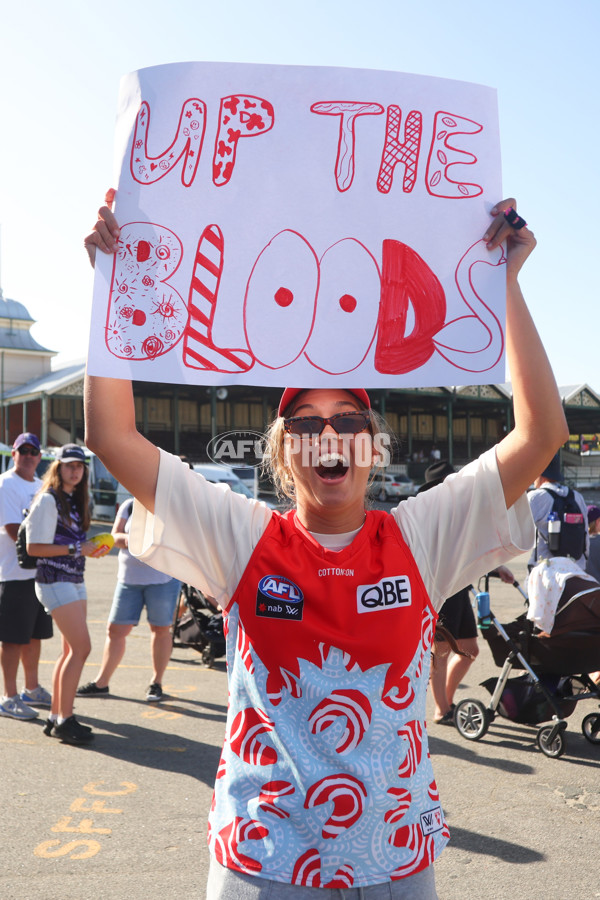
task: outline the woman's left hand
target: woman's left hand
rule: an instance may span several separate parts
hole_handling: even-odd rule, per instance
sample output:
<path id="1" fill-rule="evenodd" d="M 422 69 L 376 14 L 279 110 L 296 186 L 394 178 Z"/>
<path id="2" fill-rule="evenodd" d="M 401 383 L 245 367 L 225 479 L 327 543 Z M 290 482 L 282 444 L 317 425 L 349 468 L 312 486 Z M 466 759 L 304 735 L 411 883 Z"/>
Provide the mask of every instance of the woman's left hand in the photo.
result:
<path id="1" fill-rule="evenodd" d="M 92 266 L 94 268 L 97 248 L 106 253 L 113 253 L 117 250 L 120 231 L 117 221 L 112 212 L 113 205 L 116 193 L 115 189 L 109 189 L 105 196 L 105 204 L 98 212 L 98 219 L 90 234 L 85 237 L 84 244 Z"/>
<path id="2" fill-rule="evenodd" d="M 535 247 L 537 242 L 533 233 L 526 225 L 518 229 L 511 225 L 503 213 L 512 208 L 516 212 L 517 204 L 515 198 L 508 198 L 498 203 L 491 211 L 493 219 L 485 233 L 483 238 L 486 242 L 489 250 L 493 249 L 506 240 L 507 248 L 507 277 L 516 279 L 523 264 Z"/>

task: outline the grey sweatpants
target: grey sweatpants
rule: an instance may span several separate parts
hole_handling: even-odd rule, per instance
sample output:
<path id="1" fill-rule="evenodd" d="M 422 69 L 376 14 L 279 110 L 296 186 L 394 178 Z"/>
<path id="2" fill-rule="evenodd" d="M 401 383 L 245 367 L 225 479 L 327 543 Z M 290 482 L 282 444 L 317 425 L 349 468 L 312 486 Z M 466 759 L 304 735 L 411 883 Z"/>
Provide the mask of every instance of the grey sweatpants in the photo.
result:
<path id="1" fill-rule="evenodd" d="M 211 857 L 206 896 L 207 900 L 339 900 L 438 900 L 436 891 L 433 865 L 416 874 L 396 881 L 377 884 L 361 888 L 337 889 L 317 888 L 295 885 L 247 875 L 222 866 Z"/>

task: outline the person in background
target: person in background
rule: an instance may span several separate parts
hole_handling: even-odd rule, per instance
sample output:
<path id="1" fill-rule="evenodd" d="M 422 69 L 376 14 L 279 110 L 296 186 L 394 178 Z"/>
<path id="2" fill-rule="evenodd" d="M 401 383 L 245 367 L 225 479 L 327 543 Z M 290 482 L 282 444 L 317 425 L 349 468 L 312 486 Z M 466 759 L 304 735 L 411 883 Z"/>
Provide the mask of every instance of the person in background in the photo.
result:
<path id="1" fill-rule="evenodd" d="M 86 538 L 90 517 L 86 459 L 83 449 L 75 444 L 68 444 L 59 449 L 57 458 L 48 468 L 27 520 L 27 553 L 38 558 L 36 577 L 36 592 L 39 602 L 51 615 L 62 635 L 62 650 L 54 668 L 51 712 L 45 730 L 46 735 L 53 732 L 64 744 L 87 744 L 93 739 L 92 730 L 77 720 L 73 712 L 74 698 L 80 674 L 91 647 L 86 621 L 87 597 L 84 581 L 85 556 L 99 555 L 97 546 Z"/>
<path id="2" fill-rule="evenodd" d="M 39 603 L 35 591 L 35 569 L 21 568 L 18 563 L 15 545 L 18 530 L 24 516 L 41 484 L 35 473 L 41 457 L 40 441 L 32 432 L 24 432 L 15 439 L 12 450 L 14 466 L 0 477 L 0 660 L 4 682 L 4 694 L 0 701 L 0 716 L 26 720 L 36 719 L 39 714 L 34 707 L 49 708 L 51 704 L 51 695 L 39 682 L 38 668 L 42 641 L 53 636 L 52 619 Z M 19 696 L 17 685 L 18 663 L 22 664 L 25 684 Z"/>
<path id="3" fill-rule="evenodd" d="M 477 625 L 471 599 L 471 586 L 469 585 L 448 598 L 440 609 L 438 625 L 443 627 L 437 630 L 433 652 L 434 657 L 430 677 L 430 684 L 435 706 L 433 720 L 436 725 L 454 725 L 454 694 L 479 654 Z M 454 467 L 446 460 L 441 460 L 429 466 L 425 472 L 425 482 L 419 489 L 419 494 L 441 484 L 448 475 L 455 473 Z M 499 566 L 493 573 L 503 581 L 511 584 L 514 580 L 514 575 L 504 566 Z M 444 629 L 454 639 L 455 647 L 451 647 L 449 640 L 445 640 Z"/>
<path id="4" fill-rule="evenodd" d="M 433 719 L 435 724 L 452 725 L 454 721 L 454 693 L 479 653 L 477 637 L 477 626 L 470 599 L 470 587 L 466 587 L 446 599 L 440 610 L 438 623 L 447 630 L 455 641 L 458 651 L 451 654 L 450 643 L 437 633 L 434 648 L 434 658 L 430 676 L 430 683 L 435 705 Z M 457 470 L 446 460 L 438 460 L 428 467 L 425 472 L 425 481 L 418 490 L 419 495 L 442 483 L 446 477 Z"/>
<path id="5" fill-rule="evenodd" d="M 554 500 L 553 494 L 563 497 L 567 496 L 569 488 L 562 480 L 559 450 L 549 464 L 534 481 L 534 490 L 528 493 L 528 499 L 536 529 L 537 542 L 534 546 L 529 561 L 530 570 L 542 559 L 547 559 L 553 556 L 548 547 L 548 541 L 547 518 L 552 509 Z M 573 489 L 574 497 L 581 511 L 585 523 L 587 520 L 587 505 L 582 495 Z M 575 561 L 584 570 L 589 544 L 589 537 L 586 541 L 584 554 Z"/>
<path id="6" fill-rule="evenodd" d="M 588 557 L 586 561 L 586 572 L 594 578 L 600 583 L 600 508 L 596 505 L 589 505 L 587 508 L 587 515 L 589 535 L 589 550 Z M 596 684 L 600 683 L 600 671 L 590 673 L 590 677 Z"/>
<path id="7" fill-rule="evenodd" d="M 589 549 L 588 556 L 585 567 L 586 572 L 591 575 L 600 583 L 600 508 L 596 505 L 589 505 L 587 508 L 587 516 L 589 536 Z"/>
<path id="8" fill-rule="evenodd" d="M 123 502 L 117 512 L 112 530 L 115 546 L 119 548 L 117 583 L 107 625 L 107 635 L 100 669 L 95 679 L 77 689 L 77 696 L 107 696 L 109 692 L 109 682 L 124 656 L 127 637 L 134 626 L 138 625 L 144 606 L 151 631 L 151 654 L 153 670 L 152 680 L 146 692 L 146 701 L 155 702 L 163 699 L 162 681 L 172 650 L 172 636 L 170 630 L 180 589 L 180 581 L 162 573 L 132 556 L 129 551 L 129 532 L 133 503 L 133 497 Z"/>

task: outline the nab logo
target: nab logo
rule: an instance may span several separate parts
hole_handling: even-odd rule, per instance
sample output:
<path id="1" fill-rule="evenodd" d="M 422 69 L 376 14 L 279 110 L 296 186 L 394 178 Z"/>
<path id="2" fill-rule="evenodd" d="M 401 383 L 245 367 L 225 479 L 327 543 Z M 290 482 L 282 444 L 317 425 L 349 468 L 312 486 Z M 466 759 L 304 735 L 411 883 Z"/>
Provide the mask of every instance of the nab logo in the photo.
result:
<path id="1" fill-rule="evenodd" d="M 420 823 L 422 832 L 424 836 L 440 831 L 443 828 L 444 822 L 443 814 L 440 805 L 420 815 Z"/>
<path id="2" fill-rule="evenodd" d="M 411 585 L 408 576 L 401 575 L 388 577 L 381 580 L 376 584 L 357 586 L 357 609 L 359 613 L 371 612 L 411 605 Z"/>
<path id="3" fill-rule="evenodd" d="M 256 611 L 257 616 L 273 618 L 279 618 L 300 621 L 303 615 L 303 594 L 300 588 L 293 582 L 284 576 L 269 575 L 263 577 L 258 584 Z"/>

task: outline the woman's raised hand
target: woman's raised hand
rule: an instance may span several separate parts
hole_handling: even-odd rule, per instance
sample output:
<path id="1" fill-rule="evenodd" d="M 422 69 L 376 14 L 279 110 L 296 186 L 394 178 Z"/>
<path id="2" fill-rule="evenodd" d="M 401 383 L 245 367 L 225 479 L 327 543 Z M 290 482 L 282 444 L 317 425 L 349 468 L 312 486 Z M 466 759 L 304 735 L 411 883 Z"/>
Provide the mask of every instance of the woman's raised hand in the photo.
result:
<path id="1" fill-rule="evenodd" d="M 94 267 L 97 248 L 106 253 L 114 253 L 118 246 L 120 230 L 112 209 L 116 191 L 111 188 L 105 194 L 105 205 L 98 210 L 98 219 L 93 228 L 92 232 L 84 238 L 84 244 L 92 267 Z"/>
<path id="2" fill-rule="evenodd" d="M 507 241 L 507 277 L 516 278 L 523 264 L 535 247 L 537 242 L 533 233 L 526 225 L 520 225 L 524 220 L 516 215 L 517 203 L 514 198 L 508 198 L 495 205 L 491 212 L 493 220 L 488 227 L 483 238 L 487 243 L 488 249 L 493 249 L 503 242 Z M 514 210 L 517 225 L 511 224 L 505 213 L 509 210 Z"/>

